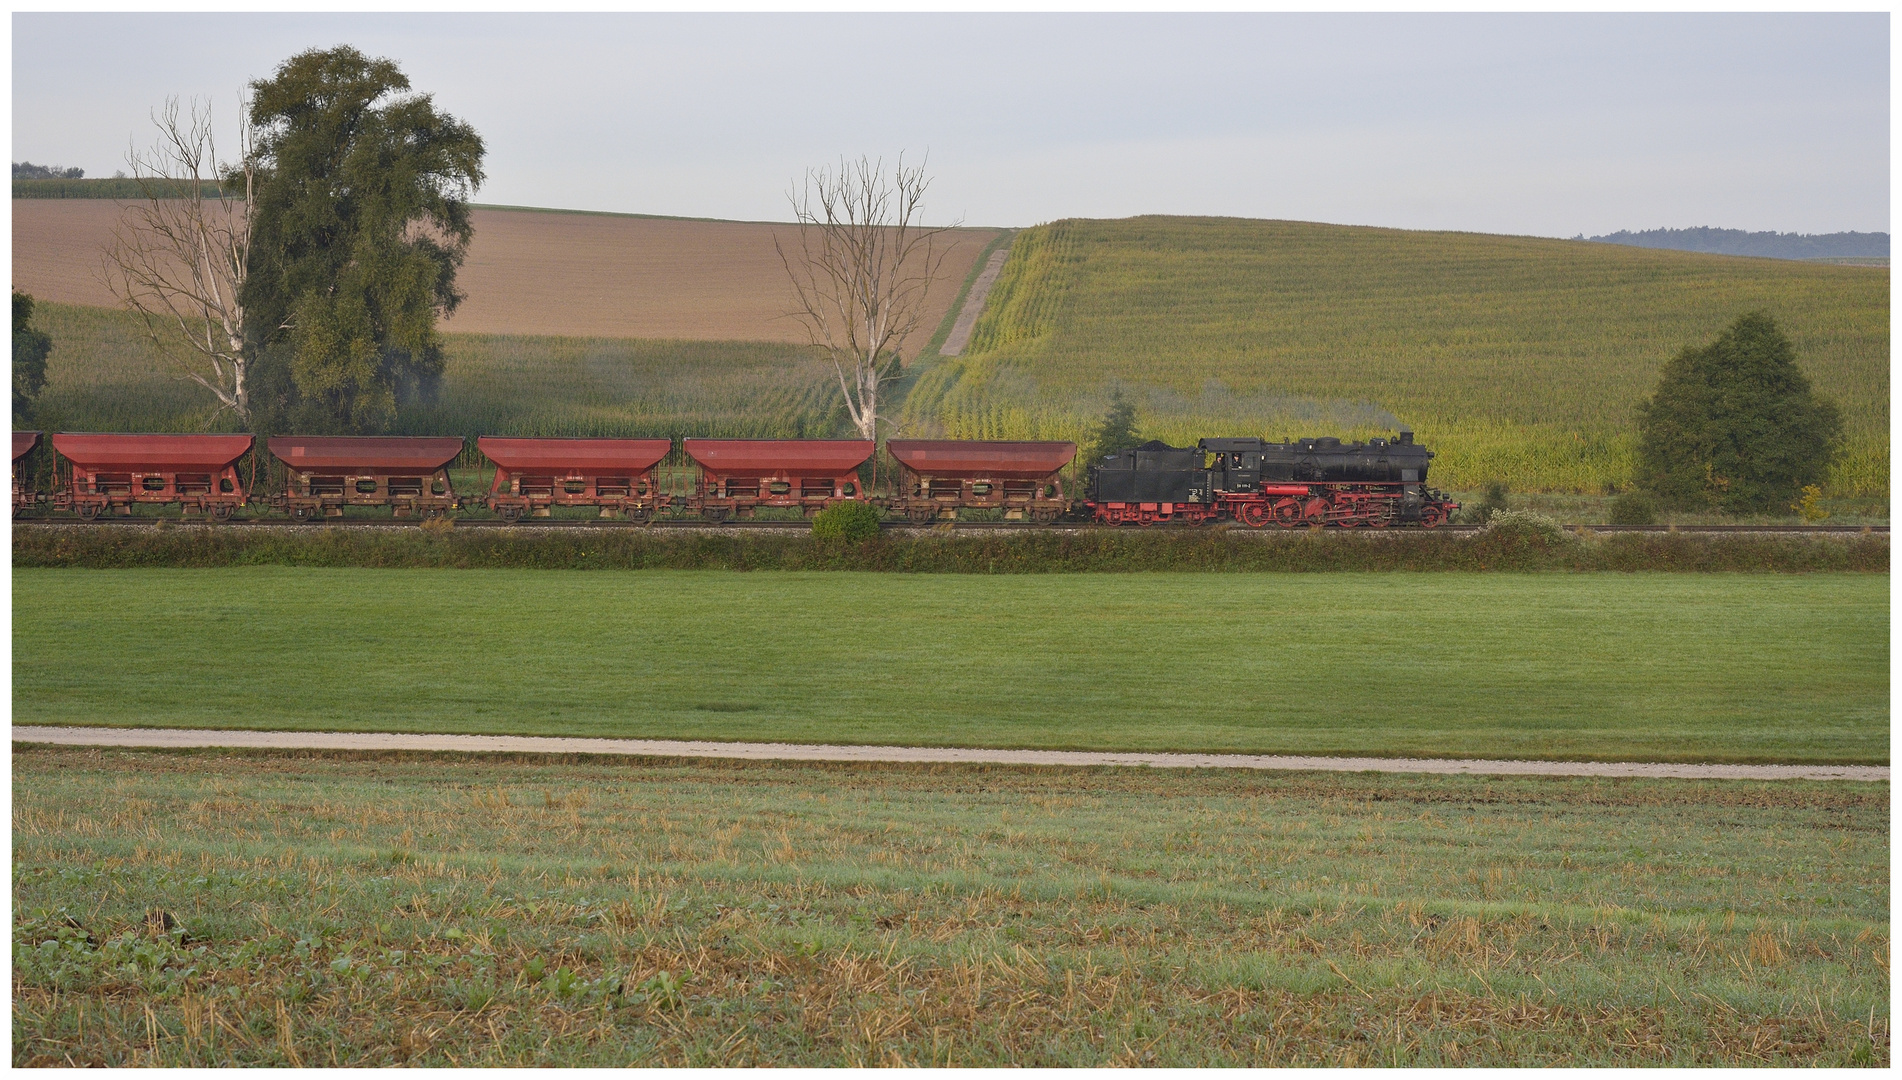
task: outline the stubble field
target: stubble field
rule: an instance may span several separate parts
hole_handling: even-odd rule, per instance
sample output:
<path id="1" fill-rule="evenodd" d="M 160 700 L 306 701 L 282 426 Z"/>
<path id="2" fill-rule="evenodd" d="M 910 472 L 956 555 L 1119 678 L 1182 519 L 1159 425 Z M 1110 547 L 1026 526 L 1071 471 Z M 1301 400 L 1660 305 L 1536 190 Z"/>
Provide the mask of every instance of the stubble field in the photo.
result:
<path id="1" fill-rule="evenodd" d="M 187 754 L 16 747 L 13 778 L 13 1058 L 15 1065 L 851 1065 L 1887 1065 L 1890 1061 L 1888 786 L 1864 784 L 1510 780 L 961 767 L 850 767 L 328 754 Z"/>

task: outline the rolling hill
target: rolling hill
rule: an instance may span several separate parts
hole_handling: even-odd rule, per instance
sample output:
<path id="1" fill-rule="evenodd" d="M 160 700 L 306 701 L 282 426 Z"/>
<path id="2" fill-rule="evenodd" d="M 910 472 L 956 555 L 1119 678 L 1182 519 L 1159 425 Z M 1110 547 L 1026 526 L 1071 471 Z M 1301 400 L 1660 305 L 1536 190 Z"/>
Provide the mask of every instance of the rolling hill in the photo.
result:
<path id="1" fill-rule="evenodd" d="M 1745 310 L 1766 310 L 1789 332 L 1818 390 L 1842 405 L 1851 439 L 1832 482 L 1840 494 L 1886 494 L 1888 484 L 1889 290 L 1887 269 L 1751 259 L 1549 239 L 1234 219 L 1145 217 L 1058 222 L 1021 232 L 964 356 L 943 361 L 921 376 L 906 405 L 907 427 L 957 437 L 1078 438 L 1102 412 L 1114 387 L 1138 399 L 1144 434 L 1184 442 L 1204 434 L 1365 435 L 1408 424 L 1437 452 L 1435 481 L 1463 489 L 1501 478 L 1521 490 L 1598 492 L 1628 482 L 1635 443 L 1634 407 L 1650 391 L 1663 362 L 1686 346 L 1703 344 Z"/>

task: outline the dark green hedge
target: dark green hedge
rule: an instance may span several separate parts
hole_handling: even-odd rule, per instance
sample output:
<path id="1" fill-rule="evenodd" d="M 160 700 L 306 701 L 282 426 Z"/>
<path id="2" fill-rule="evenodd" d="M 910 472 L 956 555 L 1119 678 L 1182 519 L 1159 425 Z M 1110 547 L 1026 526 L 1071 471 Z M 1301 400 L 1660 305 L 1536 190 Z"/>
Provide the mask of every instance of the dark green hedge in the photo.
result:
<path id="1" fill-rule="evenodd" d="M 1890 547 L 1886 533 L 1836 537 L 1649 533 L 1562 540 L 1490 533 L 1468 536 L 1416 532 L 1379 534 L 1308 533 L 1227 535 L 1222 531 L 1063 534 L 1051 532 L 963 535 L 884 535 L 862 542 L 823 541 L 804 535 L 718 534 L 636 530 L 459 529 L 437 534 L 408 529 L 66 526 L 15 525 L 13 544 L 14 567 L 220 567 L 250 565 L 401 568 L 837 570 L 974 573 L 1193 571 L 1255 572 L 1544 570 L 1607 571 L 1888 572 Z"/>

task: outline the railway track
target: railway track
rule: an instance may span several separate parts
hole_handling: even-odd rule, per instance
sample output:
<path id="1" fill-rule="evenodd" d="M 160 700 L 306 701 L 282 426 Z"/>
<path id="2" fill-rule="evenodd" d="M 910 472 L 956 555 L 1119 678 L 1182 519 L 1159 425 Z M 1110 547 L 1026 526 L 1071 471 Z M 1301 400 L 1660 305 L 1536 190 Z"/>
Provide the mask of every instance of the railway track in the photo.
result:
<path id="1" fill-rule="evenodd" d="M 455 528 L 529 532 L 543 530 L 631 530 L 741 533 L 750 532 L 778 533 L 810 531 L 808 521 L 732 521 L 717 523 L 691 519 L 663 520 L 646 523 L 619 520 L 535 519 L 512 523 L 490 518 L 456 518 Z M 14 520 L 15 527 L 107 526 L 112 527 L 198 526 L 221 529 L 274 528 L 309 530 L 331 527 L 375 529 L 415 529 L 424 525 L 420 520 L 366 517 L 331 519 L 302 523 L 283 518 L 234 519 L 224 523 L 166 517 L 117 517 L 88 520 L 75 517 L 27 517 Z M 1888 534 L 1889 525 L 1621 525 L 1564 523 L 1566 530 L 1599 533 L 1772 534 Z M 930 526 L 898 521 L 884 523 L 882 529 L 897 533 L 921 533 L 947 528 L 955 532 L 988 532 L 1049 531 L 1071 533 L 1103 532 L 1198 531 L 1197 527 L 1182 525 L 1159 526 L 1150 529 L 1083 522 L 1034 523 L 1028 522 L 942 522 Z M 1257 530 L 1231 524 L 1201 526 L 1199 531 L 1226 529 L 1266 535 L 1310 531 L 1305 527 L 1288 530 L 1272 527 Z M 1486 526 L 1453 524 L 1438 527 L 1435 532 L 1472 535 Z M 1374 530 L 1334 528 L 1329 533 L 1410 533 L 1422 531 L 1414 528 Z"/>

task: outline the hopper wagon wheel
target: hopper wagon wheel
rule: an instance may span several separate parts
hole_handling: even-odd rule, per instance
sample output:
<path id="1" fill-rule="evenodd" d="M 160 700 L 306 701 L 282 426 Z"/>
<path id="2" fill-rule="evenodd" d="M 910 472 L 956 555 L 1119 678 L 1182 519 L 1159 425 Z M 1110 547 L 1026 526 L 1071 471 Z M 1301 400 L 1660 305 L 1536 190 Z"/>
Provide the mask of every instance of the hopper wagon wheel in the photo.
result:
<path id="1" fill-rule="evenodd" d="M 643 524 L 651 524 L 653 520 L 653 513 L 645 506 L 629 506 L 625 512 L 626 519 L 631 522 Z"/>
<path id="2" fill-rule="evenodd" d="M 508 524 L 514 524 L 520 521 L 523 515 L 523 507 L 516 505 L 504 505 L 497 508 L 497 513 L 501 520 Z"/>
<path id="3" fill-rule="evenodd" d="M 730 511 L 725 508 L 712 506 L 704 507 L 701 513 L 702 518 L 707 522 L 717 524 L 725 522 L 730 515 Z"/>
<path id="4" fill-rule="evenodd" d="M 100 504 L 92 503 L 78 503 L 75 508 L 79 516 L 84 520 L 90 521 L 98 518 L 103 508 Z"/>
<path id="5" fill-rule="evenodd" d="M 1444 523 L 1447 515 L 1443 507 L 1435 505 L 1429 505 L 1422 508 L 1420 518 L 1420 523 L 1423 528 L 1435 528 Z"/>
<path id="6" fill-rule="evenodd" d="M 228 522 L 232 519 L 235 508 L 231 503 L 216 503 L 211 506 L 211 515 L 214 520 L 220 523 Z"/>
<path id="7" fill-rule="evenodd" d="M 913 507 L 906 512 L 910 522 L 916 525 L 929 525 L 939 516 L 936 507 Z"/>
<path id="8" fill-rule="evenodd" d="M 293 506 L 289 511 L 291 519 L 296 523 L 306 523 L 311 520 L 312 514 L 312 509 L 307 506 Z"/>
<path id="9" fill-rule="evenodd" d="M 425 521 L 437 521 L 443 519 L 447 513 L 444 507 L 429 507 L 424 512 L 423 516 Z"/>

